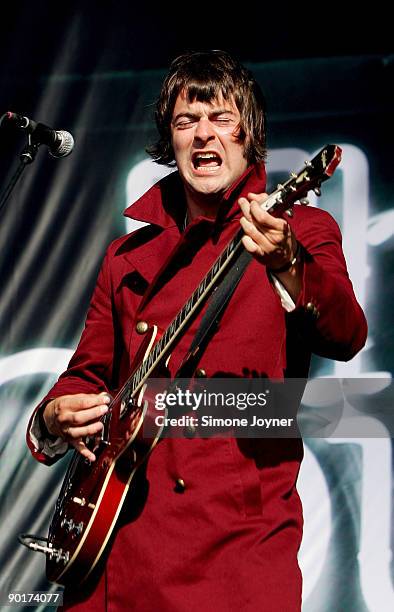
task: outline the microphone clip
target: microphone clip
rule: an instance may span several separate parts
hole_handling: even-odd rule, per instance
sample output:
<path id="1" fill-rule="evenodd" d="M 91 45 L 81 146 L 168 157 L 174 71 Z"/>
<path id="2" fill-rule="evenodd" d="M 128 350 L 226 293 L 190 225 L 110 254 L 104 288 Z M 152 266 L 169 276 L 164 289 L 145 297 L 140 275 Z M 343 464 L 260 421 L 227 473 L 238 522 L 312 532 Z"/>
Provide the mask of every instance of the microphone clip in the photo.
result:
<path id="1" fill-rule="evenodd" d="M 25 165 L 30 164 L 33 162 L 37 154 L 39 147 L 41 143 L 38 141 L 33 141 L 31 133 L 27 133 L 27 138 L 28 142 L 20 154 L 20 159 Z"/>

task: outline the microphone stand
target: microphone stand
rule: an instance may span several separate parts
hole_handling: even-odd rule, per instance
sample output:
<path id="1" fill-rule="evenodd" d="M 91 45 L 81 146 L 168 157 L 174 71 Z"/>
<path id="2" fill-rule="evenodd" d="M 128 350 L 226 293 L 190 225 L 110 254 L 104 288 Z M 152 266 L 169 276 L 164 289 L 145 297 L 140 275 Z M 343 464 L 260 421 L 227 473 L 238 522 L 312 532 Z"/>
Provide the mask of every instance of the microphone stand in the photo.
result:
<path id="1" fill-rule="evenodd" d="M 0 215 L 4 206 L 22 173 L 27 165 L 32 163 L 36 156 L 40 143 L 33 141 L 30 132 L 28 135 L 28 142 L 27 144 L 20 154 L 20 163 L 14 174 L 6 187 L 3 192 L 0 196 Z"/>

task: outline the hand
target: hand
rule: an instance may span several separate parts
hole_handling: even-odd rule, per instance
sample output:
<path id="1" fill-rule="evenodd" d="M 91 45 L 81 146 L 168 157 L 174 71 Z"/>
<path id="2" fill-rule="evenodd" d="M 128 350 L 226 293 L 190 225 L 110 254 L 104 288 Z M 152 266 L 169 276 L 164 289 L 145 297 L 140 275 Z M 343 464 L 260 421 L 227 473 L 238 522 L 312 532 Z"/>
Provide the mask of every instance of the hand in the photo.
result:
<path id="1" fill-rule="evenodd" d="M 112 400 L 106 392 L 98 394 L 84 394 L 64 395 L 49 402 L 44 409 L 43 418 L 49 433 L 55 436 L 60 436 L 90 461 L 95 461 L 96 457 L 87 447 L 84 440 L 87 436 L 94 436 L 100 433 L 104 427 L 101 418 L 108 410 L 108 403 Z"/>
<path id="2" fill-rule="evenodd" d="M 259 194 L 249 193 L 247 198 L 240 198 L 238 201 L 244 216 L 241 218 L 240 222 L 245 234 L 242 240 L 244 247 L 260 261 L 273 271 L 281 268 L 290 262 L 293 258 L 295 254 L 297 246 L 297 241 L 288 223 L 282 218 L 277 218 L 262 209 L 260 206 L 269 196 L 264 193 Z"/>

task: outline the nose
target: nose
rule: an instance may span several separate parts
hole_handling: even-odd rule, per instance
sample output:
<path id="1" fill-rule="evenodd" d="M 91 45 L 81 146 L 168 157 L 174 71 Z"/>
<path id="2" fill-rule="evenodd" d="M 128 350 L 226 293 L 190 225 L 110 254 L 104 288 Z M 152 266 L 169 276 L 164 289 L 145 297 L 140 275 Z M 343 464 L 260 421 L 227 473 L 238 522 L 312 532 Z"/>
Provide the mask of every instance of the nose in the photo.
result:
<path id="1" fill-rule="evenodd" d="M 201 117 L 198 122 L 195 131 L 194 136 L 195 140 L 199 143 L 205 143 L 215 138 L 216 134 L 213 126 L 209 118 L 205 117 Z"/>

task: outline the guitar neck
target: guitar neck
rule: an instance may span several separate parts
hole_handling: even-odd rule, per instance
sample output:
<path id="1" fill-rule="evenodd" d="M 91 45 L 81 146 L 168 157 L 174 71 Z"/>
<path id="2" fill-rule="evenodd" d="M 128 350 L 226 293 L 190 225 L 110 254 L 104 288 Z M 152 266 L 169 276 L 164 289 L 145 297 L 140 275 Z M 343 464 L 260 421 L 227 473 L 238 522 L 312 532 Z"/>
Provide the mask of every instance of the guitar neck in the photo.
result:
<path id="1" fill-rule="evenodd" d="M 243 248 L 241 240 L 244 231 L 239 230 L 234 238 L 229 242 L 227 246 L 204 277 L 189 299 L 169 325 L 160 339 L 156 344 L 147 358 L 132 375 L 125 385 L 125 393 L 133 393 L 137 392 L 163 359 L 167 356 L 175 342 L 177 340 L 184 328 L 210 293 L 235 256 L 240 253 Z"/>
<path id="2" fill-rule="evenodd" d="M 181 333 L 183 329 L 212 290 L 220 277 L 225 273 L 230 263 L 243 249 L 242 240 L 244 230 L 240 229 L 221 254 L 204 277 L 187 302 L 178 313 L 147 357 L 128 379 L 119 392 L 116 399 L 129 397 L 139 391 L 147 379 L 164 359 Z M 297 200 L 307 203 L 305 196 L 311 188 L 319 196 L 321 183 L 331 177 L 341 159 L 341 149 L 336 145 L 327 145 L 309 162 L 305 162 L 305 167 L 298 173 L 292 173 L 287 181 L 277 187 L 261 205 L 262 209 L 276 216 L 291 208 Z"/>

